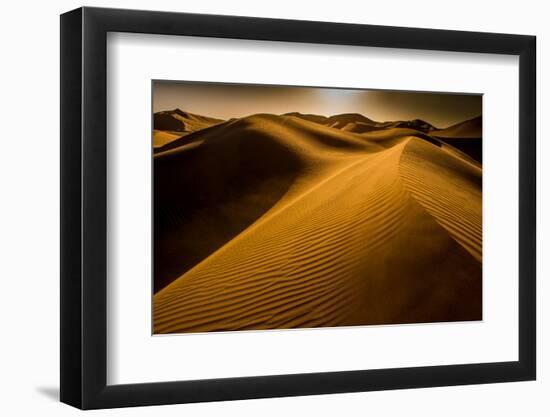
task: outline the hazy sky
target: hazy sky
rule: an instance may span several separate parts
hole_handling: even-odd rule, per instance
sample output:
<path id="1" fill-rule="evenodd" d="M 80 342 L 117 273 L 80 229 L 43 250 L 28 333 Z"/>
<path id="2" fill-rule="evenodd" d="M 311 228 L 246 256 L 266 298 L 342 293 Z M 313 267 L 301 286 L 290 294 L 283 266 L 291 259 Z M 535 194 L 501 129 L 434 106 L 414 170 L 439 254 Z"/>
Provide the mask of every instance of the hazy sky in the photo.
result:
<path id="1" fill-rule="evenodd" d="M 159 81 L 155 81 L 153 87 L 153 111 L 171 110 L 176 108 L 193 113 L 224 119 L 259 113 L 283 114 L 289 112 L 309 113 L 327 116 L 344 113 L 360 113 L 367 117 L 376 121 L 410 120 L 420 118 L 440 128 L 444 128 L 456 123 L 481 115 L 482 111 L 482 95 L 407 92 L 374 90 L 359 90 L 305 87 L 275 86 Z"/>

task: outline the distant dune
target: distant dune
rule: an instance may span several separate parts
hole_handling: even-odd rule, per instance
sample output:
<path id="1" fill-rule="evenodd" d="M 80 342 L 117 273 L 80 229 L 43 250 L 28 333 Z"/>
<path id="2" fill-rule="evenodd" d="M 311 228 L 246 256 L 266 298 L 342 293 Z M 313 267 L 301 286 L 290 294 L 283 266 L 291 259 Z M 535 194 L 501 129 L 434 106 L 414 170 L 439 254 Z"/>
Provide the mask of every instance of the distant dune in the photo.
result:
<path id="1" fill-rule="evenodd" d="M 280 116 L 263 114 L 223 122 L 217 121 L 159 146 L 154 159 L 155 244 L 154 249 L 155 293 L 153 303 L 155 333 L 196 332 L 475 320 L 481 319 L 482 233 L 481 165 L 454 147 L 428 133 L 435 128 L 423 121 L 380 123 L 355 114 L 328 117 L 293 113 Z"/>
<path id="2" fill-rule="evenodd" d="M 154 141 L 154 148 L 162 147 L 173 140 L 181 137 L 189 133 L 203 129 L 222 122 L 223 120 L 198 115 L 180 110 L 179 108 L 173 110 L 158 112 L 153 115 Z"/>
<path id="3" fill-rule="evenodd" d="M 482 161 L 482 117 L 481 116 L 459 123 L 445 129 L 440 130 L 436 130 L 430 133 L 431 135 L 440 139 L 460 150 L 481 163 Z"/>
<path id="4" fill-rule="evenodd" d="M 334 128 L 361 133 L 368 131 L 392 128 L 408 128 L 420 131 L 426 133 L 436 128 L 422 119 L 417 119 L 406 121 L 394 121 L 378 122 L 356 113 L 350 113 L 335 115 L 328 117 L 309 114 L 303 114 L 296 112 L 291 112 L 284 115 L 296 117 Z"/>
<path id="5" fill-rule="evenodd" d="M 437 136 L 443 138 L 463 138 L 480 139 L 482 136 L 482 117 L 478 115 L 478 117 L 456 124 L 445 129 L 439 130 L 433 133 Z"/>

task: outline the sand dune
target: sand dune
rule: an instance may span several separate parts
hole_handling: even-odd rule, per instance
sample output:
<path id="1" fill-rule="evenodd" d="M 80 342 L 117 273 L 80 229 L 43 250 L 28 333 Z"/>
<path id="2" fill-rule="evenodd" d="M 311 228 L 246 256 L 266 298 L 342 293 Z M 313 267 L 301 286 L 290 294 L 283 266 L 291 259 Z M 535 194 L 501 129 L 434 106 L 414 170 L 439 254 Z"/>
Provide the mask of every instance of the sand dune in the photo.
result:
<path id="1" fill-rule="evenodd" d="M 400 166 L 402 176 L 405 186 L 422 206 L 448 231 L 451 236 L 479 261 L 481 262 L 482 229 L 481 184 L 482 186 L 481 168 L 473 164 L 469 160 L 440 150 L 429 144 L 418 139 L 414 139 L 403 153 Z"/>
<path id="2" fill-rule="evenodd" d="M 153 146 L 156 150 L 156 148 L 160 148 L 173 141 L 185 135 L 185 132 L 177 132 L 158 130 L 155 129 L 153 132 Z"/>
<path id="3" fill-rule="evenodd" d="M 224 120 L 198 115 L 180 110 L 181 109 L 174 109 L 174 110 L 158 112 L 154 114 L 154 128 L 160 130 L 182 131 L 189 132 L 197 131 L 221 122 Z"/>
<path id="4" fill-rule="evenodd" d="M 445 129 L 435 131 L 432 133 L 438 137 L 445 138 L 465 138 L 480 139 L 482 136 L 482 117 L 478 115 L 478 117 L 456 124 Z"/>
<path id="5" fill-rule="evenodd" d="M 362 133 L 381 130 L 386 128 L 366 123 L 358 122 L 351 122 L 340 128 L 344 131 L 346 131 L 356 133 Z"/>
<path id="6" fill-rule="evenodd" d="M 312 175 L 314 182 L 317 177 L 316 173 L 327 165 L 327 161 L 338 160 L 349 153 L 364 151 L 368 149 L 379 150 L 383 148 L 376 144 L 371 144 L 352 134 L 343 134 L 336 130 L 304 121 L 265 115 L 254 116 L 195 132 L 183 138 L 180 146 L 155 154 L 155 166 L 155 290 L 159 289 L 179 276 L 184 271 L 212 253 L 255 221 L 286 194 L 294 182 L 307 182 Z"/>
<path id="7" fill-rule="evenodd" d="M 157 148 L 164 146 L 173 140 L 177 139 L 191 132 L 195 132 L 222 122 L 223 120 L 213 118 L 182 111 L 178 108 L 173 110 L 158 112 L 153 115 L 154 139 L 154 147 Z"/>
<path id="8" fill-rule="evenodd" d="M 482 117 L 481 116 L 459 123 L 445 129 L 433 131 L 429 134 L 444 141 L 455 148 L 460 150 L 480 163 L 482 162 Z"/>
<path id="9" fill-rule="evenodd" d="M 334 128 L 350 131 L 357 133 L 361 133 L 369 131 L 385 129 L 402 128 L 413 129 L 422 132 L 427 133 L 437 128 L 423 120 L 419 119 L 401 121 L 394 121 L 378 122 L 356 113 L 350 113 L 335 115 L 328 117 L 309 114 L 303 114 L 296 112 L 290 112 L 283 116 L 292 116 Z"/>
<path id="10" fill-rule="evenodd" d="M 347 113 L 335 115 L 328 117 L 316 115 L 308 114 L 302 114 L 298 112 L 293 112 L 282 115 L 285 116 L 291 116 L 295 117 L 327 126 L 335 128 L 340 129 L 351 123 L 357 123 L 375 126 L 378 123 L 368 118 L 363 115 L 355 113 Z"/>
<path id="11" fill-rule="evenodd" d="M 378 123 L 347 115 L 339 120 L 293 113 L 281 116 L 259 115 L 233 120 L 186 135 L 155 156 L 155 266 L 154 333 L 194 332 L 468 320 L 481 320 L 481 167 L 459 151 L 409 126 L 354 132 L 357 126 Z"/>
<path id="12" fill-rule="evenodd" d="M 416 130 L 422 132 L 427 133 L 435 129 L 435 127 L 429 123 L 421 119 L 415 119 L 413 120 L 403 121 L 385 122 L 378 125 L 379 127 L 390 128 L 406 128 Z"/>

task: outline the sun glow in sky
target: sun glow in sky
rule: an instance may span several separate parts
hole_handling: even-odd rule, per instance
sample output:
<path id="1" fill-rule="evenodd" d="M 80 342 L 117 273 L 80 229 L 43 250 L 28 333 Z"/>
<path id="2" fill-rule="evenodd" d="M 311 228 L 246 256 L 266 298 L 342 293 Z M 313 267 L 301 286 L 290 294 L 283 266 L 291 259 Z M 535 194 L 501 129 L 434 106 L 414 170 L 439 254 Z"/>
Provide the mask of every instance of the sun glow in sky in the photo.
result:
<path id="1" fill-rule="evenodd" d="M 466 94 L 353 89 L 235 84 L 164 81 L 154 81 L 153 86 L 153 112 L 178 108 L 192 113 L 224 119 L 236 118 L 258 113 L 284 114 L 290 112 L 297 112 L 328 116 L 345 113 L 359 113 L 375 121 L 383 121 L 408 120 L 420 118 L 440 128 L 444 128 L 459 122 L 481 115 L 482 109 L 482 96 L 478 94 Z"/>

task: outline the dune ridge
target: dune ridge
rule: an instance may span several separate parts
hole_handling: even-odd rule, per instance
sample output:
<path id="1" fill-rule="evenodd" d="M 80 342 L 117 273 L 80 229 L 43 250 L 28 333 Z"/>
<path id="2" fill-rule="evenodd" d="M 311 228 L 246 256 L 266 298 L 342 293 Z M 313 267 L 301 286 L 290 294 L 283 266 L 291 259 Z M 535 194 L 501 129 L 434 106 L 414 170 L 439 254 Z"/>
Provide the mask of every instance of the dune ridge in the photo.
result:
<path id="1" fill-rule="evenodd" d="M 174 178 L 186 178 L 191 171 L 202 181 L 210 175 L 224 188 L 234 180 L 249 191 L 232 195 L 232 201 L 243 201 L 254 214 L 243 218 L 238 228 L 202 252 L 201 259 L 157 292 L 153 299 L 154 333 L 169 333 L 407 323 L 438 321 L 477 320 L 481 318 L 481 168 L 457 153 L 449 152 L 436 141 L 414 129 L 398 128 L 359 134 L 291 115 L 256 115 L 232 121 L 222 129 L 211 128 L 193 133 L 195 148 L 181 146 L 155 156 L 155 172 L 171 165 L 172 169 L 154 177 L 167 183 L 164 193 L 172 196 L 174 187 L 193 195 L 190 181 L 174 182 Z M 185 225 L 175 233 L 185 233 L 187 212 L 175 210 L 170 216 Z M 264 194 L 271 189 L 271 197 L 260 203 L 245 196 Z M 257 181 L 246 188 L 250 179 L 241 172 L 252 172 Z M 188 246 L 198 237 L 207 238 L 205 229 L 194 234 Z M 227 216 L 221 216 L 218 222 L 221 228 Z M 168 206 L 178 207 L 177 199 Z"/>

